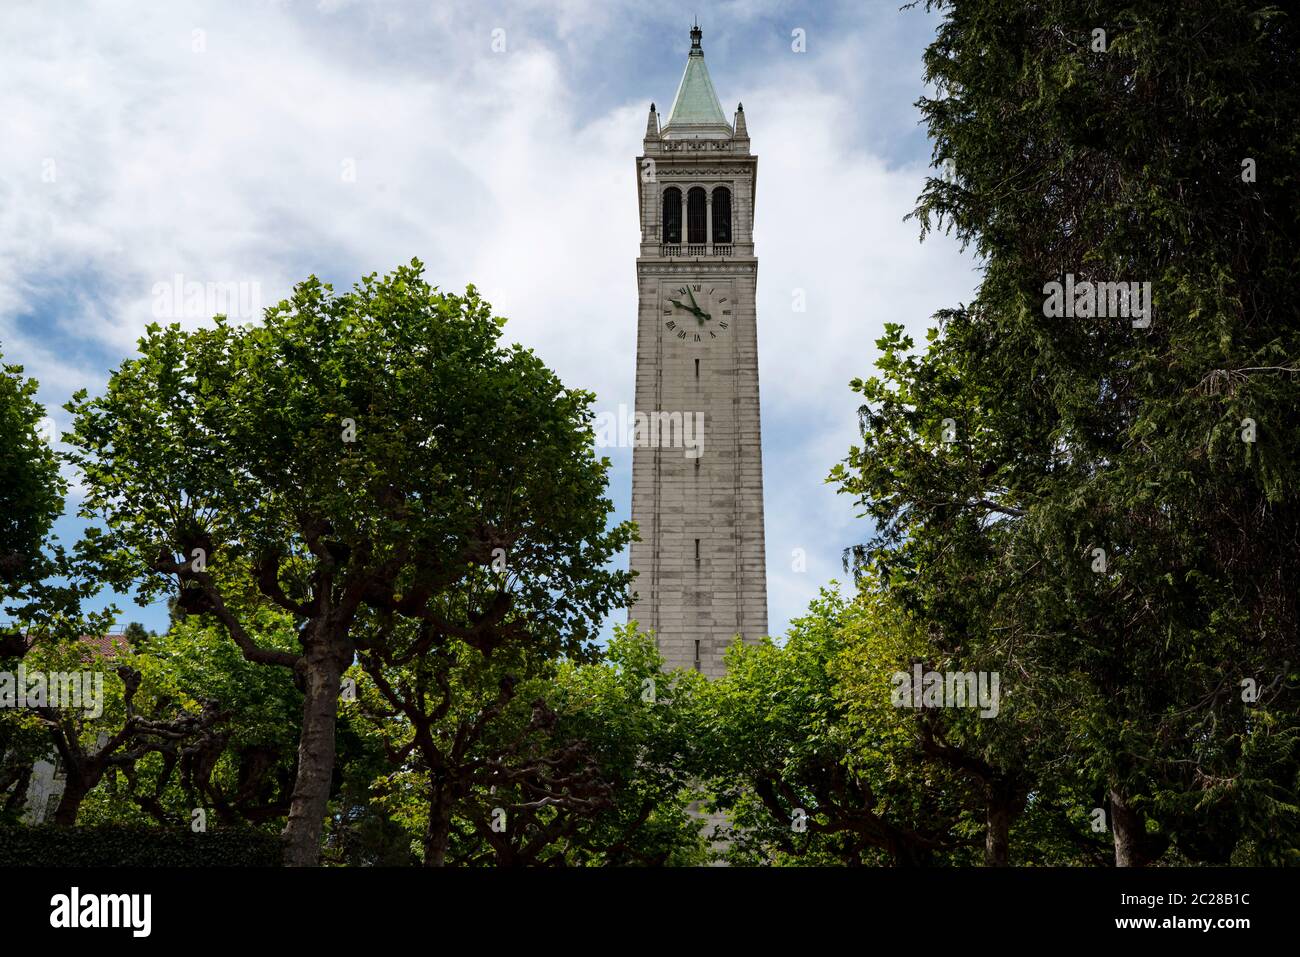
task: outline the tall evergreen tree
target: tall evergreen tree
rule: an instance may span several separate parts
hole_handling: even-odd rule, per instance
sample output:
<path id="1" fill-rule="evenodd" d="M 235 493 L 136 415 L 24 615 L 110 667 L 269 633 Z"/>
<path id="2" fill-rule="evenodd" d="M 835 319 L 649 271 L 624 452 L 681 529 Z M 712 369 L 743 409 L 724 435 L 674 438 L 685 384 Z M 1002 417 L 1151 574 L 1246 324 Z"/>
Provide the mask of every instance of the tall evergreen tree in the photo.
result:
<path id="1" fill-rule="evenodd" d="M 877 522 L 878 536 L 856 553 L 927 627 L 937 653 L 1004 663 L 1008 689 L 1046 719 L 1023 730 L 1048 737 L 1059 760 L 1035 761 L 1035 775 L 1084 772 L 1113 830 L 1117 864 L 1140 866 L 1169 850 L 1198 861 L 1294 859 L 1296 842 L 1298 624 L 1300 389 L 1299 269 L 1300 24 L 1278 10 L 1232 0 L 1157 2 L 935 2 L 945 17 L 925 60 L 935 95 L 920 102 L 943 176 L 930 180 L 914 212 L 924 230 L 949 229 L 978 252 L 984 275 L 973 303 L 945 311 L 922 356 L 896 326 L 885 332 L 880 377 L 854 384 L 864 394 L 863 443 L 832 476 Z M 1123 314 L 1124 298 L 1096 294 L 1100 282 L 1150 288 L 1149 310 Z"/>

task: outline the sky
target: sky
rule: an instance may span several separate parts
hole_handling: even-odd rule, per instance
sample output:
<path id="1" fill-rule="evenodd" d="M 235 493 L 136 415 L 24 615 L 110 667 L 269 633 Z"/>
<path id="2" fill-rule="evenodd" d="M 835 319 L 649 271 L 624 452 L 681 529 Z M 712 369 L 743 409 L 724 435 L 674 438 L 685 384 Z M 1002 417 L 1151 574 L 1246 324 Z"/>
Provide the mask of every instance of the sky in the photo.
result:
<path id="1" fill-rule="evenodd" d="M 37 379 L 55 433 L 69 426 L 62 404 L 80 387 L 98 393 L 151 321 L 178 321 L 189 329 L 210 322 L 213 302 L 168 304 L 160 291 L 180 283 L 234 284 L 240 295 L 219 309 L 251 321 L 309 274 L 343 287 L 418 257 L 432 283 L 457 292 L 471 282 L 508 322 L 504 336 L 533 348 L 569 385 L 595 391 L 598 411 L 633 405 L 638 239 L 635 165 L 651 100 L 667 112 L 685 65 L 692 19 L 699 18 L 707 65 L 727 116 L 742 102 L 761 172 L 756 197 L 757 300 L 770 628 L 777 638 L 827 582 L 844 579 L 842 550 L 869 537 L 872 528 L 824 478 L 857 439 L 857 407 L 849 380 L 871 374 L 884 322 L 903 322 L 919 342 L 935 311 L 969 301 L 978 280 L 974 258 L 942 234 L 922 241 L 909 214 L 930 170 L 931 151 L 914 102 L 925 93 L 921 57 L 938 17 L 895 0 L 817 3 L 587 0 L 390 3 L 358 0 L 52 4 L 4 0 L 0 22 L 0 353 Z M 614 521 L 630 517 L 631 449 L 609 448 Z M 106 594 L 119 608 L 118 620 L 165 628 L 166 610 Z M 69 543 L 83 528 L 74 473 L 72 495 L 56 532 Z"/>

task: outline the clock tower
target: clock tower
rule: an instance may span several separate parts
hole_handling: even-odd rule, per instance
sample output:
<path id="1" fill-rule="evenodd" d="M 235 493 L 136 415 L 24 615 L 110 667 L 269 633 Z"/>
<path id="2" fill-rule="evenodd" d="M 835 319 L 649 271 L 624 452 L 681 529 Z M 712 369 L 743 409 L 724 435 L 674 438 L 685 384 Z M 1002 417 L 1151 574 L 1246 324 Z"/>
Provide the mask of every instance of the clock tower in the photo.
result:
<path id="1" fill-rule="evenodd" d="M 751 151 L 742 104 L 728 123 L 705 65 L 701 31 L 696 25 L 682 78 L 665 124 L 651 103 L 641 157 L 636 160 L 641 240 L 636 266 L 639 300 L 634 432 L 632 514 L 641 538 L 630 550 L 636 598 L 628 616 L 653 632 L 668 667 L 694 668 L 713 678 L 723 673 L 723 652 L 738 634 L 751 643 L 766 635 L 767 621 L 755 292 L 757 268 L 752 233 L 757 160 Z"/>

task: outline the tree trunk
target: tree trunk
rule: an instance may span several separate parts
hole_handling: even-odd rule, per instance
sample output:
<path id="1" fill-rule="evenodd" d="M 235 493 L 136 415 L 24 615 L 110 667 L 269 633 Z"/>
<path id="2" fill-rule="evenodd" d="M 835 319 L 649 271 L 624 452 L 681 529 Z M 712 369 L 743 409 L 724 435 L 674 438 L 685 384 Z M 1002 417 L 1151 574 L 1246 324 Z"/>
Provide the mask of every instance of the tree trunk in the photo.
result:
<path id="1" fill-rule="evenodd" d="M 65 827 L 71 827 L 75 826 L 80 807 L 93 785 L 79 780 L 74 780 L 73 775 L 69 773 L 65 787 L 53 817 L 53 822 L 56 826 Z"/>
<path id="2" fill-rule="evenodd" d="M 1143 867 L 1150 863 L 1149 845 L 1143 816 L 1128 805 L 1125 798 L 1116 790 L 1111 790 L 1109 795 L 1111 808 L 1111 824 L 1114 842 L 1116 867 Z"/>
<path id="3" fill-rule="evenodd" d="M 1014 802 L 1003 799 L 990 798 L 986 806 L 986 836 L 984 862 L 989 867 L 1009 867 L 1009 830 L 1018 813 Z"/>
<path id="4" fill-rule="evenodd" d="M 446 855 L 448 849 L 451 824 L 451 801 L 444 788 L 435 787 L 431 789 L 429 800 L 429 817 L 424 840 L 424 867 L 445 867 Z"/>
<path id="5" fill-rule="evenodd" d="M 986 793 L 986 835 L 984 864 L 991 867 L 1005 867 L 1010 865 L 1010 828 L 1024 811 L 1027 793 L 1006 781 L 994 783 Z"/>
<path id="6" fill-rule="evenodd" d="M 0 794 L 12 789 L 4 807 L 5 812 L 16 812 L 22 810 L 26 803 L 32 774 L 32 768 L 31 764 L 26 764 L 10 776 L 0 782 Z"/>
<path id="7" fill-rule="evenodd" d="M 318 865 L 324 817 L 327 811 L 335 759 L 336 722 L 342 673 L 347 664 L 347 655 L 340 653 L 334 642 L 319 639 L 311 641 L 306 651 L 305 698 L 296 777 L 287 823 L 282 835 L 285 867 Z"/>

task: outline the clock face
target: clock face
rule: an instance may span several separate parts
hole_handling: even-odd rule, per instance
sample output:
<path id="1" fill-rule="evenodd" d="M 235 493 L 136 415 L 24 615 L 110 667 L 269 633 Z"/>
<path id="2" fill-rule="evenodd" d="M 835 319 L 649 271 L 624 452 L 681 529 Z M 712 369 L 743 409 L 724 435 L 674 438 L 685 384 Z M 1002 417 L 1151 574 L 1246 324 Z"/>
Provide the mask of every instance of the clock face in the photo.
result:
<path id="1" fill-rule="evenodd" d="M 732 327 L 735 301 L 731 280 L 687 280 L 679 283 L 663 282 L 661 286 L 659 310 L 666 334 L 690 345 L 704 346 L 724 338 Z"/>

